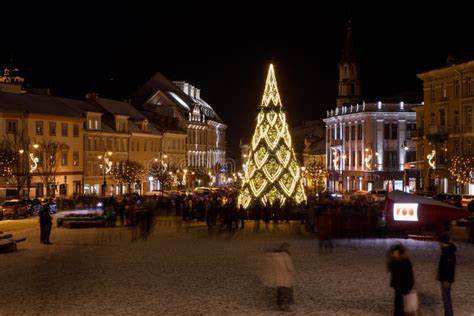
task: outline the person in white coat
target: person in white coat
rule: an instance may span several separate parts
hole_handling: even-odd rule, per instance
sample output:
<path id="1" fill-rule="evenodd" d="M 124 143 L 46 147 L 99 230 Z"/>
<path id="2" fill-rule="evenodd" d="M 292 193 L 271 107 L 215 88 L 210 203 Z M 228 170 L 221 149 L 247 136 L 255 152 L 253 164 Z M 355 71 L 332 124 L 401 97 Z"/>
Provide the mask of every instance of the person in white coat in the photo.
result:
<path id="1" fill-rule="evenodd" d="M 294 304 L 294 297 L 293 293 L 294 281 L 294 267 L 288 243 L 283 243 L 279 248 L 275 250 L 274 258 L 275 280 L 275 284 L 277 288 L 277 304 L 279 309 L 281 310 L 290 311 L 290 305 Z"/>

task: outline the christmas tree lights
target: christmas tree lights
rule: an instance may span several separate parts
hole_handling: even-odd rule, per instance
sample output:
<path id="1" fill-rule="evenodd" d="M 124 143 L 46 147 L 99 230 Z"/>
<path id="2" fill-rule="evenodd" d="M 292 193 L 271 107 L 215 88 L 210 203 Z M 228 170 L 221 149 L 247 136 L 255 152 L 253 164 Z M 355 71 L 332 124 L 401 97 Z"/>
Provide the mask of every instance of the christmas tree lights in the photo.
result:
<path id="1" fill-rule="evenodd" d="M 292 141 L 278 89 L 273 65 L 270 65 L 262 101 L 257 119 L 257 123 L 251 143 L 251 148 L 245 170 L 239 202 L 243 207 L 247 208 L 258 201 L 265 205 L 272 205 L 276 203 L 283 205 L 291 198 L 298 204 L 306 202 L 306 196 L 304 191 L 301 168 L 296 159 L 292 146 Z"/>

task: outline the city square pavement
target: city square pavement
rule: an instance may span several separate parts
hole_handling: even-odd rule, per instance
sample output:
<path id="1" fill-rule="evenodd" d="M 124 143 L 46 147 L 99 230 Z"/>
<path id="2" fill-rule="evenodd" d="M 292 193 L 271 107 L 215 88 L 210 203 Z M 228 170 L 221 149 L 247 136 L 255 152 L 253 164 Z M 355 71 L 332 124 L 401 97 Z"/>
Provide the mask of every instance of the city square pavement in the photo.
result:
<path id="1" fill-rule="evenodd" d="M 21 315 L 25 314 L 46 315 L 112 314 L 135 315 L 226 315 L 256 315 L 281 314 L 275 308 L 275 291 L 264 287 L 261 282 L 262 258 L 265 252 L 274 248 L 284 241 L 290 243 L 296 270 L 295 299 L 296 303 L 291 314 L 326 315 L 392 315 L 393 292 L 389 286 L 389 275 L 385 266 L 385 251 L 395 240 L 374 239 L 356 240 L 336 240 L 333 254 L 319 254 L 317 239 L 301 231 L 298 223 L 271 225 L 266 229 L 262 223 L 257 231 L 252 223 L 247 223 L 247 229 L 209 234 L 203 223 L 185 222 L 173 217 L 158 217 L 154 229 L 146 241 L 131 241 L 131 231 L 127 228 L 79 229 L 54 229 L 51 238 L 53 245 L 40 245 L 37 218 L 25 220 L 0 222 L 0 230 L 11 231 L 17 236 L 27 236 L 27 241 L 20 244 L 18 253 L 0 254 L 0 315 Z M 416 276 L 416 288 L 419 293 L 423 315 L 442 315 L 441 296 L 436 274 L 439 252 L 437 243 L 402 240 L 409 249 Z M 457 280 L 453 287 L 455 315 L 474 315 L 474 246 L 458 243 Z"/>

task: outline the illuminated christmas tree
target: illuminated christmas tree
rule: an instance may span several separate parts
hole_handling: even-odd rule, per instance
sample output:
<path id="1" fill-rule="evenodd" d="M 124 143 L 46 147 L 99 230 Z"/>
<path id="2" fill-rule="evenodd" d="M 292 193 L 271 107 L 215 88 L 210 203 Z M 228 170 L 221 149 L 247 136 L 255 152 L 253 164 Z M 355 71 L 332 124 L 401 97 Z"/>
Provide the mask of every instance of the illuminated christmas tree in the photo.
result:
<path id="1" fill-rule="evenodd" d="M 279 94 L 273 65 L 270 65 L 262 101 L 257 118 L 257 123 L 250 147 L 250 151 L 244 172 L 244 178 L 239 199 L 239 204 L 246 208 L 258 201 L 265 205 L 272 205 L 276 202 L 283 206 L 290 198 L 298 204 L 307 201 L 303 186 L 301 169 L 297 161 L 293 150 L 291 137 L 286 120 L 286 115 Z"/>

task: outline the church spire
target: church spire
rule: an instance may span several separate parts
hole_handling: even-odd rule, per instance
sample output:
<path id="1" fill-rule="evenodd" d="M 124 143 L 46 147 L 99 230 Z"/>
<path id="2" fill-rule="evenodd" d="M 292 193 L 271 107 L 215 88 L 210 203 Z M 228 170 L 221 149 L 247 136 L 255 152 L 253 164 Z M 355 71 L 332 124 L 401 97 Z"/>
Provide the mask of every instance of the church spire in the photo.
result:
<path id="1" fill-rule="evenodd" d="M 349 63 L 354 62 L 358 62 L 358 60 L 356 52 L 354 47 L 354 43 L 352 35 L 352 31 L 351 22 L 349 19 L 347 27 L 347 31 L 343 49 L 342 48 L 341 57 L 341 63 L 344 62 Z"/>
<path id="2" fill-rule="evenodd" d="M 263 96 L 261 105 L 262 107 L 266 107 L 270 106 L 270 102 L 272 102 L 274 107 L 275 106 L 279 106 L 281 107 L 282 105 L 280 97 L 278 90 L 276 78 L 274 70 L 273 64 L 270 64 L 267 77 Z"/>
<path id="3" fill-rule="evenodd" d="M 352 32 L 351 21 L 348 22 L 347 32 L 343 48 L 341 52 L 341 59 L 339 63 L 339 84 L 337 102 L 337 106 L 353 104 L 360 102 L 361 91 L 360 87 L 359 62 L 356 52 L 353 39 Z"/>

